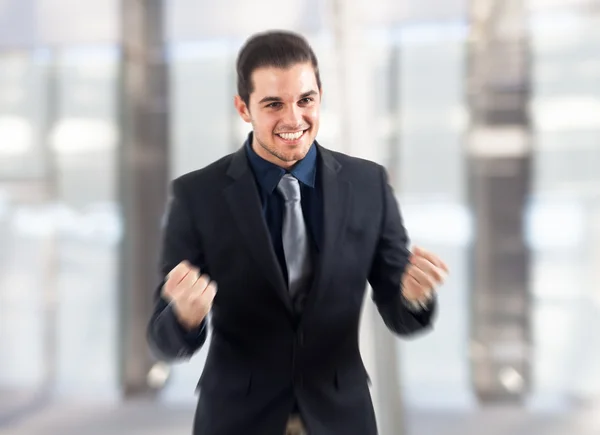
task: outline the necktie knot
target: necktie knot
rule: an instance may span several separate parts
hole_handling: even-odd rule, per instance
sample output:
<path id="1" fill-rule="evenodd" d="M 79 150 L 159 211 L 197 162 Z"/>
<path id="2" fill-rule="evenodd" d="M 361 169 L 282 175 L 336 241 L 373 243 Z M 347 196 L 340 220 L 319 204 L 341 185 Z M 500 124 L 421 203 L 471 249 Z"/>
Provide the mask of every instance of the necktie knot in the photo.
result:
<path id="1" fill-rule="evenodd" d="M 281 179 L 278 184 L 277 188 L 284 198 L 286 202 L 297 202 L 301 200 L 300 186 L 298 180 L 290 174 L 285 174 Z"/>

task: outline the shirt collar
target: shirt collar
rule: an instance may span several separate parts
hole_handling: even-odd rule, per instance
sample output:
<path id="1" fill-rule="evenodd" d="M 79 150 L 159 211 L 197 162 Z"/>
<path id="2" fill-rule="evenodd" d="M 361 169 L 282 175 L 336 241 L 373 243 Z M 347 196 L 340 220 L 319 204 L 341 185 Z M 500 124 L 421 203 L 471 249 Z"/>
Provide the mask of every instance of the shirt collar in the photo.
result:
<path id="1" fill-rule="evenodd" d="M 253 133 L 250 133 L 244 145 L 246 149 L 250 165 L 261 188 L 270 194 L 274 191 L 281 179 L 288 171 L 260 157 L 252 148 Z M 307 155 L 292 168 L 289 172 L 303 184 L 311 188 L 315 187 L 317 161 L 317 151 L 314 142 L 309 149 Z"/>

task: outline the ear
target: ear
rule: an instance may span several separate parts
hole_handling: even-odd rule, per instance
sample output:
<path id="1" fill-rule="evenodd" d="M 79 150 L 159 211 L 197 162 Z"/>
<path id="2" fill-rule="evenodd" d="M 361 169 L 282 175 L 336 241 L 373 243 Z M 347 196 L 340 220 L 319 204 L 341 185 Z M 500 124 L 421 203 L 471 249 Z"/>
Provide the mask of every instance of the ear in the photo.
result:
<path id="1" fill-rule="evenodd" d="M 239 95 L 236 95 L 234 99 L 234 103 L 236 110 L 240 116 L 245 122 L 250 123 L 251 121 L 250 112 L 249 114 L 249 109 L 246 104 Z"/>

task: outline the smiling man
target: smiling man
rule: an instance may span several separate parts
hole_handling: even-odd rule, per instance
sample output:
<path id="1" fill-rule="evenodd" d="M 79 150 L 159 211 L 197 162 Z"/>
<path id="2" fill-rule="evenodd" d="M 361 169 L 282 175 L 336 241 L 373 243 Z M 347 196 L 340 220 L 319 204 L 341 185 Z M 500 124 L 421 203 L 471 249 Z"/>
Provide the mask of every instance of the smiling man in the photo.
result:
<path id="1" fill-rule="evenodd" d="M 317 59 L 304 37 L 288 32 L 265 32 L 251 37 L 240 51 L 237 62 L 238 92 L 234 102 L 239 115 L 253 127 L 244 145 L 236 152 L 174 181 L 164 235 L 161 269 L 164 278 L 156 292 L 156 306 L 148 327 L 148 340 L 157 355 L 166 360 L 188 359 L 206 343 L 208 319 L 213 329 L 206 364 L 198 385 L 200 393 L 194 423 L 194 435 L 281 435 L 288 434 L 333 435 L 347 434 L 374 435 L 377 431 L 366 371 L 359 352 L 358 333 L 361 309 L 367 282 L 373 287 L 373 299 L 387 327 L 397 335 L 406 336 L 429 329 L 436 307 L 435 289 L 442 283 L 449 268 L 435 255 L 417 247 L 409 252 L 407 235 L 384 169 L 378 164 L 330 151 L 317 143 L 322 90 Z"/>

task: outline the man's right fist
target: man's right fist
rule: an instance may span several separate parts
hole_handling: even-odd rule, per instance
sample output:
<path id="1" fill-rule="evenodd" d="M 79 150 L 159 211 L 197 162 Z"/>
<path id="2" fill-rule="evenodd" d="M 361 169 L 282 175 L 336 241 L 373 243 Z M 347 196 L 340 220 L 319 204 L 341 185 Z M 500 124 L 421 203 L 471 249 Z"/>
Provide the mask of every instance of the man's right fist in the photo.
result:
<path id="1" fill-rule="evenodd" d="M 167 275 L 167 279 L 163 287 L 162 292 L 163 296 L 172 304 L 178 320 L 186 329 L 191 330 L 199 326 L 210 310 L 215 296 L 217 287 L 214 281 L 211 282 L 207 275 L 200 275 L 200 271 L 196 268 L 190 265 L 188 261 L 183 261 L 178 265 Z"/>

